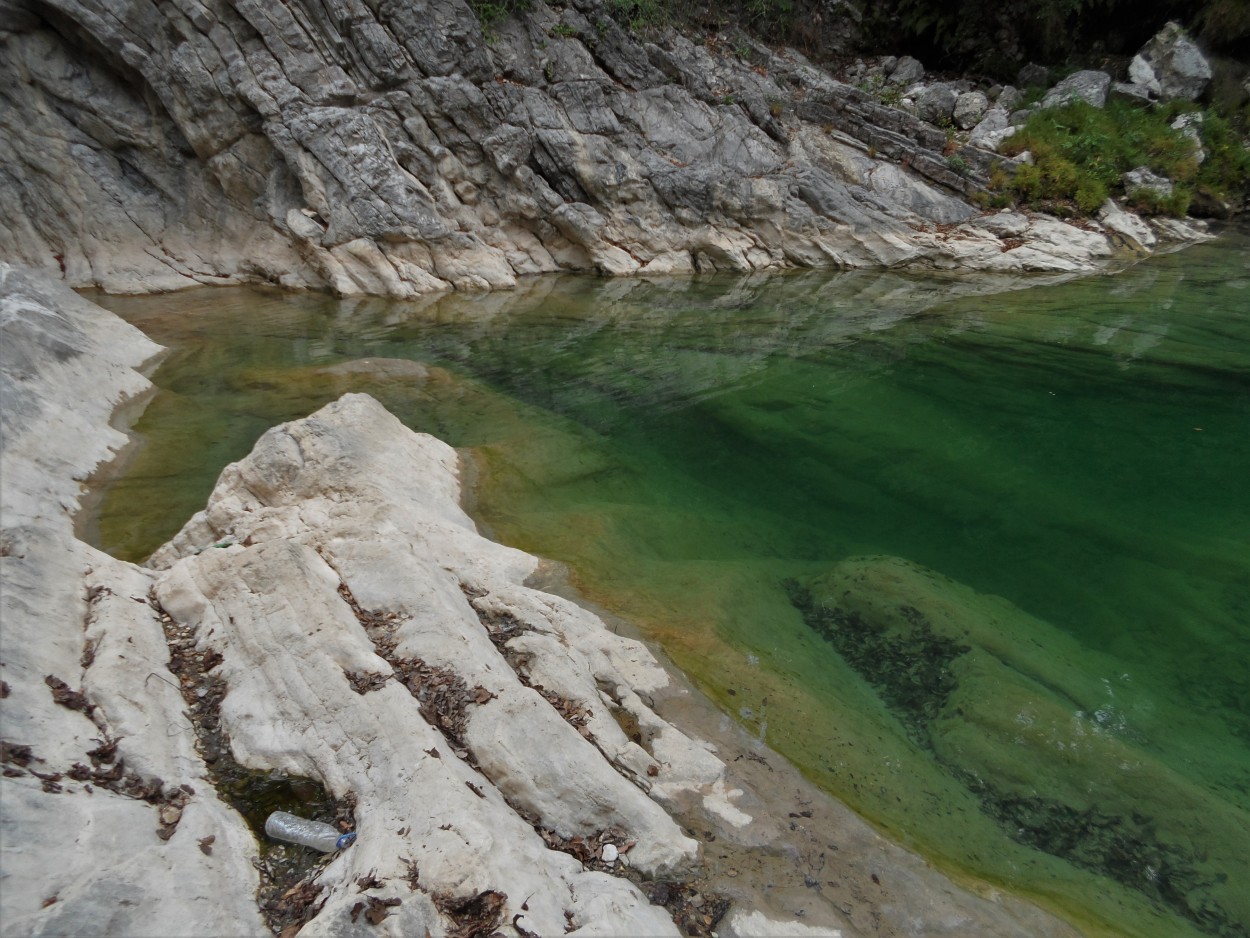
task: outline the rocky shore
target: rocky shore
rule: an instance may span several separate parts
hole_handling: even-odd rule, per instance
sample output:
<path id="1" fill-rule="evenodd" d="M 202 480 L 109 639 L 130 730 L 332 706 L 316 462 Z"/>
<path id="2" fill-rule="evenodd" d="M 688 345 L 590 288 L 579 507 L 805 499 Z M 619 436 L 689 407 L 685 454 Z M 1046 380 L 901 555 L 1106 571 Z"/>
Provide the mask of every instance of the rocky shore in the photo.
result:
<path id="1" fill-rule="evenodd" d="M 1119 252 L 1144 253 L 1203 235 L 1192 224 L 1142 221 L 1111 202 L 1098 220 L 1082 221 L 979 209 L 995 161 L 1010 172 L 1019 162 L 993 150 L 1013 126 L 1021 98 L 926 80 L 914 59 L 875 64 L 848 85 L 789 50 L 713 36 L 700 43 L 669 28 L 644 37 L 620 25 L 606 0 L 494 5 L 453 0 L 260 4 L 250 0 L 5 0 L 0 26 L 0 206 L 10 223 L 0 228 L 0 256 L 82 286 L 132 293 L 241 282 L 402 297 L 446 289 L 480 290 L 510 287 L 525 274 L 586 270 L 613 275 L 810 267 L 919 267 L 999 271 L 1094 269 Z M 1163 88 L 1152 63 L 1142 60 L 1140 94 Z M 474 11 L 488 7 L 512 12 L 492 20 Z M 1089 96 L 1085 85 L 1061 92 Z"/>
<path id="2" fill-rule="evenodd" d="M 461 508 L 457 455 L 436 439 L 410 432 L 370 397 L 355 394 L 265 434 L 248 457 L 225 470 L 206 507 L 144 567 L 116 561 L 75 538 L 73 525 L 85 481 L 126 444 L 110 421 L 122 406 L 138 407 L 149 387 L 140 372 L 161 350 L 117 318 L 40 276 L 0 265 L 4 368 L 2 690 L 3 786 L 2 934 L 477 934 L 964 935 L 1070 935 L 1072 930 L 1024 902 L 992 892 L 976 896 L 884 839 L 710 709 L 640 643 L 610 630 L 586 608 L 530 585 L 541 561 L 482 538 Z M 323 861 L 257 837 L 257 819 L 276 790 L 295 793 L 294 807 L 358 831 L 356 844 Z"/>

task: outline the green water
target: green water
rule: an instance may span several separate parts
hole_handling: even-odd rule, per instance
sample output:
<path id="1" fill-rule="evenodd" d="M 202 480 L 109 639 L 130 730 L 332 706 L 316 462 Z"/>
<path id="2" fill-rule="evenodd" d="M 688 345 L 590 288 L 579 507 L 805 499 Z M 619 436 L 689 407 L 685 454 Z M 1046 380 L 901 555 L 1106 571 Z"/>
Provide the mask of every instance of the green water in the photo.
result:
<path id="1" fill-rule="evenodd" d="M 137 426 L 147 443 L 106 496 L 98 520 L 103 547 L 140 559 L 201 506 L 222 464 L 245 454 L 261 431 L 351 390 L 369 390 L 413 428 L 434 433 L 472 454 L 478 482 L 474 511 L 496 538 L 568 564 L 582 593 L 635 621 L 728 711 L 839 797 L 952 873 L 1027 894 L 1093 934 L 1234 936 L 1250 933 L 1250 462 L 1250 239 L 1234 235 L 1110 275 L 1058 282 L 818 273 L 641 281 L 547 278 L 507 295 L 452 296 L 405 304 L 217 289 L 155 298 L 96 298 L 174 350 L 154 379 L 161 389 Z"/>

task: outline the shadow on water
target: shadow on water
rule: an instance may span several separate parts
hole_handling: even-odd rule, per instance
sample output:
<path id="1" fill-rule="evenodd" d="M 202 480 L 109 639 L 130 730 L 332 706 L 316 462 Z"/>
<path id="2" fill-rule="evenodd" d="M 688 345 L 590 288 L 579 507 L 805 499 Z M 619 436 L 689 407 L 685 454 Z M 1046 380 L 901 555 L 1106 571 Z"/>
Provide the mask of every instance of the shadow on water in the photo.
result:
<path id="1" fill-rule="evenodd" d="M 568 564 L 582 593 L 638 623 L 725 709 L 835 794 L 951 871 L 1007 885 L 1060 910 L 1093 934 L 1246 935 L 1250 790 L 1250 494 L 1250 275 L 1246 238 L 1237 235 L 1104 277 L 1017 281 L 878 273 L 757 275 L 633 281 L 543 277 L 512 293 L 395 303 L 216 289 L 158 298 L 100 298 L 173 351 L 154 379 L 161 388 L 136 427 L 146 443 L 105 496 L 98 521 L 105 548 L 141 559 L 202 505 L 218 472 L 274 423 L 299 417 L 348 391 L 368 391 L 415 429 L 436 434 L 469 454 L 479 475 L 474 512 L 499 539 Z"/>

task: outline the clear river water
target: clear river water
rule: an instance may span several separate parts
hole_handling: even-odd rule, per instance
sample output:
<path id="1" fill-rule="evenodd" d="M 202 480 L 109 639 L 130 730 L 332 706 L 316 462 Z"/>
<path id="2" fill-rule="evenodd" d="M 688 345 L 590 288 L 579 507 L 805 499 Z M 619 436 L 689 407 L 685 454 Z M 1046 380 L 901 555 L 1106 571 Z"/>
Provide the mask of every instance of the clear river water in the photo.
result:
<path id="1" fill-rule="evenodd" d="M 353 390 L 372 393 L 411 427 L 443 437 L 470 458 L 474 515 L 494 538 L 564 563 L 581 594 L 635 623 L 725 709 L 834 795 L 959 879 L 1025 894 L 1092 934 L 1155 936 L 1250 935 L 1250 236 L 1237 233 L 1117 272 L 1074 279 L 816 272 L 639 280 L 556 277 L 531 280 L 512 293 L 392 302 L 221 288 L 152 297 L 93 297 L 172 350 L 153 378 L 159 389 L 135 428 L 143 441 L 102 496 L 94 538 L 116 556 L 141 560 L 202 506 L 222 466 L 246 453 L 262 431 Z"/>

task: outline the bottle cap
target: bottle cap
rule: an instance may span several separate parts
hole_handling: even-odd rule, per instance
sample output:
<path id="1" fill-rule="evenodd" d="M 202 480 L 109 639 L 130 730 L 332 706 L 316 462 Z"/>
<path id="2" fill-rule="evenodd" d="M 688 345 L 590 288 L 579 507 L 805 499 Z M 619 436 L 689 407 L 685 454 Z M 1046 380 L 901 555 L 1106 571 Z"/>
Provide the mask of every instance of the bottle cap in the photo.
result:
<path id="1" fill-rule="evenodd" d="M 337 838 L 336 845 L 336 849 L 342 849 L 347 847 L 354 843 L 357 836 L 355 832 L 348 832 Z"/>

